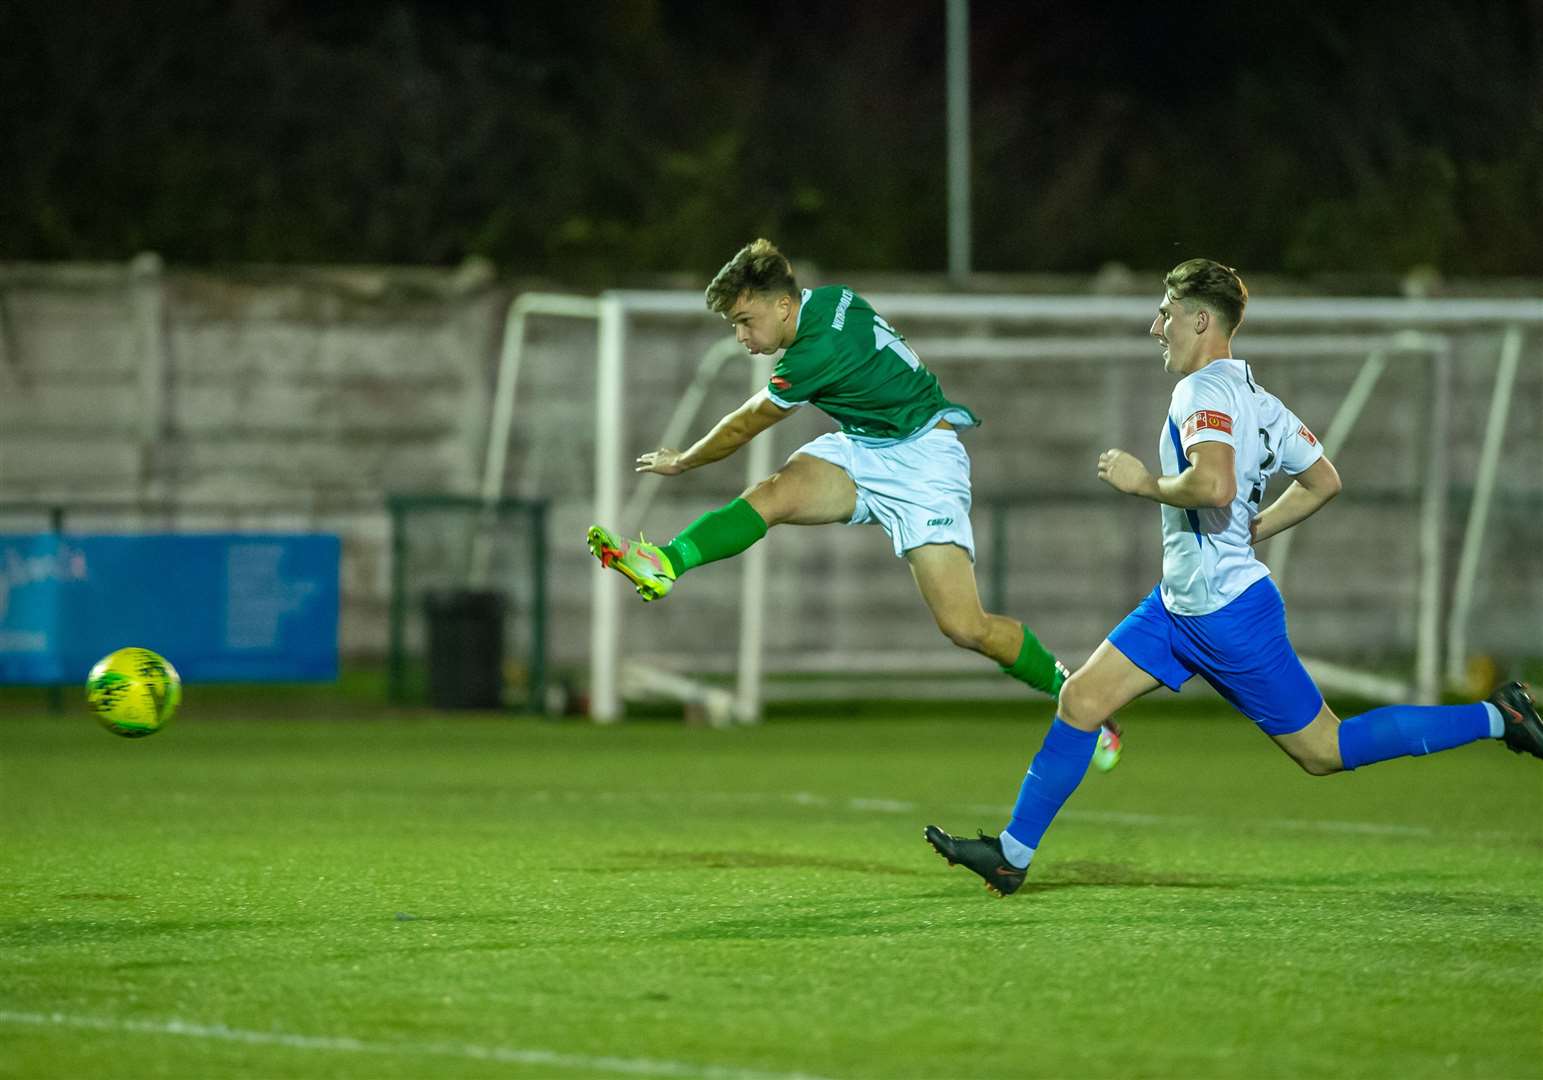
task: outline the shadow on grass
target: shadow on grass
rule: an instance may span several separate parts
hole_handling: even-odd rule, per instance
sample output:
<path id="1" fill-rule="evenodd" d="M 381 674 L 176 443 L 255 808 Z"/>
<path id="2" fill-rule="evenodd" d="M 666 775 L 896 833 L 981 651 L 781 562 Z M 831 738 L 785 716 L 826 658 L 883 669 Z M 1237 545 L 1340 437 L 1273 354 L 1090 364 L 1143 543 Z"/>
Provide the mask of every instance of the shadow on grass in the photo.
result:
<path id="1" fill-rule="evenodd" d="M 627 853 L 621 857 L 628 864 L 597 868 L 602 873 L 633 873 L 641 869 L 674 870 L 696 867 L 706 870 L 744 870 L 775 869 L 828 870 L 910 878 L 927 877 L 945 869 L 943 862 L 934 856 L 931 865 L 899 866 L 876 861 L 797 854 L 744 851 Z M 1028 891 L 1047 891 L 1063 888 L 1133 886 L 1216 889 L 1246 887 L 1241 882 L 1199 877 L 1132 867 L 1124 864 L 1087 861 L 1065 861 L 1046 868 L 1046 874 L 1032 879 L 1023 887 Z"/>
<path id="2" fill-rule="evenodd" d="M 799 866 L 859 870 L 863 872 L 939 878 L 939 888 L 919 892 L 878 894 L 855 903 L 849 894 L 813 911 L 808 902 L 763 910 L 748 918 L 716 919 L 661 934 L 663 940 L 761 940 L 787 938 L 831 938 L 905 934 L 937 930 L 939 912 L 958 908 L 933 908 L 923 901 L 947 902 L 973 898 L 971 886 L 980 890 L 984 884 L 966 869 L 945 867 L 940 860 L 935 871 L 876 866 L 862 863 L 737 854 L 732 861 L 708 862 L 705 854 L 697 854 L 704 865 L 726 868 Z M 1231 890 L 1253 888 L 1249 882 L 1162 873 L 1115 863 L 1062 862 L 1044 879 L 1027 884 L 1003 909 L 1033 919 L 1035 905 L 1019 901 L 1022 896 L 1078 888 L 1140 887 L 1166 889 Z"/>
<path id="3" fill-rule="evenodd" d="M 1074 860 L 1056 863 L 1038 878 L 1032 873 L 1020 891 L 1029 893 L 1046 892 L 1071 888 L 1101 887 L 1230 890 L 1251 888 L 1255 883 L 1236 880 L 1187 874 L 1170 873 L 1118 863 Z"/>
<path id="4" fill-rule="evenodd" d="M 0 922 L 0 947 L 70 945 L 82 943 L 108 944 L 166 937 L 251 931 L 263 931 L 298 925 L 295 919 L 148 919 L 127 915 L 120 919 L 80 918 L 55 918 L 33 922 Z M 306 925 L 314 925 L 316 921 L 311 919 Z"/>
<path id="5" fill-rule="evenodd" d="M 913 868 L 896 866 L 876 861 L 797 854 L 741 851 L 667 851 L 623 853 L 619 857 L 626 865 L 590 868 L 601 873 L 635 873 L 642 869 L 671 870 L 694 867 L 706 870 L 785 869 L 826 870 L 908 877 L 921 876 L 923 871 Z"/>

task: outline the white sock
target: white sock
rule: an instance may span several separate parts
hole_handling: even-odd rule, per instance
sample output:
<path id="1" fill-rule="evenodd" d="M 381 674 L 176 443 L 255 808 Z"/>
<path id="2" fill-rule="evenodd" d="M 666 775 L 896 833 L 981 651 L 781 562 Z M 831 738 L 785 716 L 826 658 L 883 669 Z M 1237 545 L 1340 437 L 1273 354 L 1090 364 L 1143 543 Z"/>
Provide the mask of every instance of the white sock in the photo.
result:
<path id="1" fill-rule="evenodd" d="M 1010 864 L 1019 869 L 1025 869 L 1030 863 L 1036 850 L 1023 844 L 1004 830 L 999 837 L 1004 855 Z"/>
<path id="2" fill-rule="evenodd" d="M 1504 731 L 1504 718 L 1497 706 L 1489 701 L 1483 702 L 1489 716 L 1491 738 L 1502 738 Z"/>

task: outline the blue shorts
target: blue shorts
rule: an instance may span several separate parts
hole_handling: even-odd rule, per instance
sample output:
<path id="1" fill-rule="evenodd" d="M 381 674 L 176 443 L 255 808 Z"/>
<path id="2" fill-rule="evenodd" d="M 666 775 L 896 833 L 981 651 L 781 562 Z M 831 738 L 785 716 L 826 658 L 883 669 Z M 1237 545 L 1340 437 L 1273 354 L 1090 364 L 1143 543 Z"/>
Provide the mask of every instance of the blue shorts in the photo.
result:
<path id="1" fill-rule="evenodd" d="M 1212 685 L 1219 694 L 1271 736 L 1298 732 L 1315 718 L 1324 703 L 1322 695 L 1298 659 L 1287 636 L 1284 602 L 1272 579 L 1264 577 L 1216 612 L 1198 616 L 1175 615 L 1167 610 L 1156 587 L 1108 636 L 1109 642 L 1136 665 L 1174 691 L 1196 673 Z"/>

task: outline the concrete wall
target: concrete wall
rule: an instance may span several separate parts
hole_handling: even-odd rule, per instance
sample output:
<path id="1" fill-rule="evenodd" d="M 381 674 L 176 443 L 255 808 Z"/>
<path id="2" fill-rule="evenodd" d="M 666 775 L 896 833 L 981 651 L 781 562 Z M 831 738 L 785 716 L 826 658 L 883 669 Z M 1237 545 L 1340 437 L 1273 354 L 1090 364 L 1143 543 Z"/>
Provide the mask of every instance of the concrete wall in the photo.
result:
<path id="1" fill-rule="evenodd" d="M 469 491 L 483 455 L 489 374 L 508 294 L 487 284 L 433 271 L 247 271 L 229 274 L 164 273 L 152 257 L 128 266 L 6 267 L 0 274 L 0 502 L 48 501 L 71 505 L 70 525 L 78 530 L 140 527 L 310 529 L 341 533 L 344 541 L 342 647 L 351 656 L 379 654 L 384 650 L 388 585 L 386 491 Z M 100 503 L 147 503 L 153 512 L 114 513 Z M 34 527 L 37 519 L 13 512 L 0 517 L 3 527 Z"/>
<path id="2" fill-rule="evenodd" d="M 150 257 L 128 266 L 0 266 L 0 500 L 74 503 L 74 527 L 311 528 L 340 533 L 344 541 L 342 644 L 348 657 L 376 657 L 385 650 L 389 571 L 384 495 L 391 492 L 475 492 L 480 478 L 494 369 L 510 290 L 477 273 L 370 269 L 168 272 Z M 974 463 L 982 588 L 990 598 L 996 545 L 985 508 L 994 496 L 1031 497 L 1008 514 L 1007 607 L 1073 658 L 1090 648 L 1157 579 L 1157 513 L 1150 505 L 1111 495 L 1092 476 L 1098 450 L 1120 444 L 1151 461 L 1170 383 L 1154 351 L 1149 362 L 1016 364 L 963 360 L 934 363 L 949 395 L 981 412 L 987 424 L 965 438 Z M 1335 457 L 1347 481 L 1346 497 L 1301 534 L 1284 584 L 1303 651 L 1352 657 L 1402 653 L 1412 648 L 1417 549 L 1412 517 L 1423 473 L 1431 396 L 1424 365 L 1403 363 L 1388 373 L 1353 440 Z M 506 477 L 509 493 L 551 496 L 553 662 L 581 668 L 588 648 L 589 595 L 597 572 L 581 545 L 591 514 L 595 329 L 585 322 L 533 320 Z M 773 603 L 766 636 L 773 666 L 797 653 L 901 651 L 953 656 L 928 619 L 906 570 L 877 529 L 777 529 L 769 538 Z M 1503 655 L 1535 655 L 1543 638 L 1543 559 L 1534 540 L 1543 481 L 1543 365 L 1532 339 L 1512 415 L 1474 636 L 1477 647 Z M 722 337 L 722 325 L 706 317 L 637 320 L 628 351 L 628 448 L 651 449 L 704 350 Z M 687 667 L 725 667 L 732 661 L 739 576 L 731 564 L 698 570 L 666 604 L 627 609 L 628 628 L 652 651 L 676 652 Z M 1457 338 L 1450 424 L 1455 498 L 1447 530 L 1453 567 L 1494 379 L 1500 331 L 1490 326 Z M 1256 376 L 1323 433 L 1361 357 L 1255 362 Z M 662 540 L 745 486 L 741 459 L 664 482 L 644 520 L 612 523 Z M 713 388 L 692 430 L 698 433 L 750 392 L 745 368 L 735 360 Z M 458 540 L 423 542 L 410 569 L 415 583 L 453 581 Z M 831 425 L 811 409 L 772 430 L 778 459 Z M 961 337 L 961 327 L 914 320 L 901 327 L 927 360 L 927 342 Z M 502 537 L 498 571 L 522 592 L 522 540 Z M 146 502 L 149 513 L 83 508 L 99 500 Z M 0 514 L 0 528 L 31 528 L 40 523 L 14 511 Z M 1097 328 L 1140 337 L 1141 326 Z"/>

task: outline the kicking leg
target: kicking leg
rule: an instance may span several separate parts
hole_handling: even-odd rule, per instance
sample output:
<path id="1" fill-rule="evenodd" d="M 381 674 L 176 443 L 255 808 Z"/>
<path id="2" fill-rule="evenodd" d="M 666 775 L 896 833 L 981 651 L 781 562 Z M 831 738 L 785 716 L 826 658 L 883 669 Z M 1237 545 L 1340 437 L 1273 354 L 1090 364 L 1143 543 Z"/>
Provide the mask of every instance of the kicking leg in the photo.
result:
<path id="1" fill-rule="evenodd" d="M 738 555 L 761 539 L 771 527 L 780 524 L 812 525 L 848 521 L 855 510 L 856 488 L 850 476 L 840 467 L 809 455 L 796 454 L 777 472 L 749 488 L 741 496 L 722 508 L 703 515 L 688 526 L 662 550 L 681 574 L 694 567 Z"/>
<path id="2" fill-rule="evenodd" d="M 855 507 L 856 488 L 846 472 L 833 464 L 805 455 L 795 455 L 782 470 L 748 489 L 741 497 L 696 519 L 668 544 L 653 545 L 640 538 L 634 542 L 616 536 L 597 524 L 591 527 L 586 538 L 591 551 L 605 567 L 616 569 L 631 581 L 646 602 L 666 595 L 680 575 L 700 565 L 738 555 L 763 538 L 770 526 L 782 523 L 815 524 L 849 520 Z"/>
<path id="3" fill-rule="evenodd" d="M 953 837 L 935 826 L 927 826 L 923 836 L 951 864 L 962 864 L 983 878 L 989 891 L 1004 897 L 1020 888 L 1032 857 L 1051 821 L 1085 774 L 1093 754 L 1101 725 L 1124 705 L 1161 684 L 1128 659 L 1106 640 L 1063 687 L 1055 720 L 1026 774 L 1009 824 L 999 836 Z"/>
<path id="4" fill-rule="evenodd" d="M 919 589 L 941 632 L 959 647 L 975 651 L 996 661 L 1005 673 L 1055 698 L 1068 675 L 1064 666 L 1046 649 L 1026 626 L 1011 617 L 985 612 L 980 600 L 973 564 L 965 550 L 954 544 L 926 544 L 905 553 Z"/>

